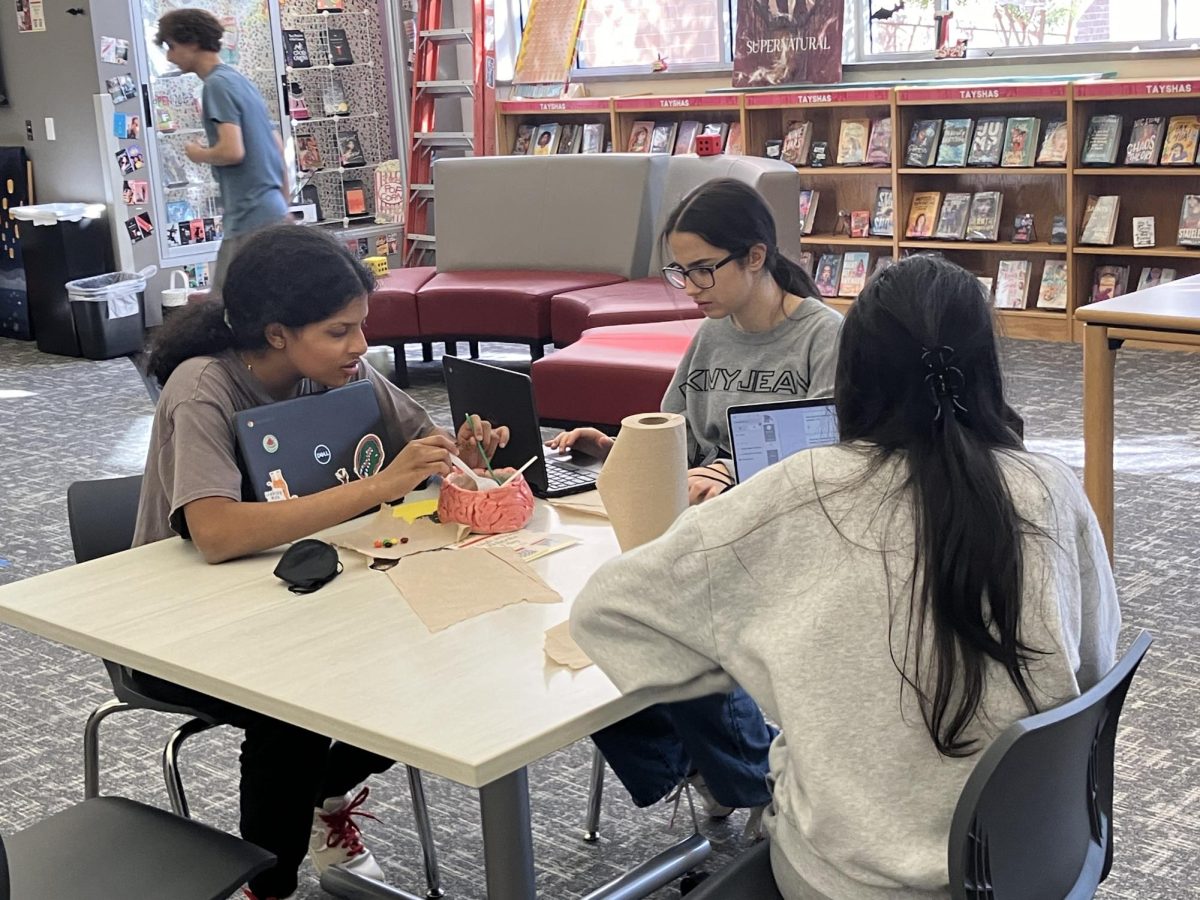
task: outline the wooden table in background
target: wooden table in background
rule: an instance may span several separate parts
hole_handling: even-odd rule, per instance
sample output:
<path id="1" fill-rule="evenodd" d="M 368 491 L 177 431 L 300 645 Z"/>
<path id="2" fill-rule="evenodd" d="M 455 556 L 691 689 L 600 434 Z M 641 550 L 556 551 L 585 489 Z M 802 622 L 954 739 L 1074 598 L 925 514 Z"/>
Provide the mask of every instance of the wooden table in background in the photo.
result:
<path id="1" fill-rule="evenodd" d="M 1114 372 L 1116 352 L 1125 341 L 1148 342 L 1200 349 L 1200 276 L 1193 276 L 1156 287 L 1078 308 L 1074 317 L 1084 324 L 1084 476 L 1085 488 L 1101 526 L 1111 559 L 1113 555 L 1114 507 Z"/>

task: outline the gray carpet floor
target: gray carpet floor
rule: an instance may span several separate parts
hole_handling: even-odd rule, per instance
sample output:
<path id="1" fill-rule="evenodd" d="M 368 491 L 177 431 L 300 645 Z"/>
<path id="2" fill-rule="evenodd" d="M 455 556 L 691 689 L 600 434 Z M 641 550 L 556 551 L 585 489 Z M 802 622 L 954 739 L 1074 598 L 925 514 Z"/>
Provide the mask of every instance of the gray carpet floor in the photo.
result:
<path id="1" fill-rule="evenodd" d="M 1200 896 L 1200 722 L 1200 503 L 1200 355 L 1130 350 L 1120 353 L 1117 377 L 1117 577 L 1124 613 L 1123 647 L 1138 628 L 1150 629 L 1156 640 L 1125 707 L 1118 753 L 1115 867 L 1100 896 L 1144 900 Z M 152 410 L 145 386 L 128 359 L 94 362 L 42 355 L 27 343 L 0 341 L 0 584 L 71 564 L 64 492 L 73 480 L 141 472 Z M 93 658 L 4 626 L 0 631 L 0 833 L 12 833 L 82 796 L 81 731 L 87 712 L 110 696 L 102 665 Z M 666 806 L 636 811 L 610 775 L 599 844 L 587 845 L 579 837 L 587 790 L 591 745 L 581 743 L 547 757 L 529 770 L 540 897 L 578 898 L 687 833 Z M 1077 346 L 1008 341 L 1004 346 L 1012 402 L 1026 419 L 1029 444 L 1082 468 L 1081 355 Z M 103 790 L 166 806 L 156 751 L 174 722 L 157 713 L 131 712 L 107 720 L 103 740 Z M 471 791 L 434 776 L 425 781 L 448 897 L 484 897 L 477 799 Z M 381 821 L 368 823 L 367 835 L 392 883 L 418 893 L 423 883 L 403 771 L 396 769 L 372 781 L 371 810 Z M 219 728 L 193 740 L 185 751 L 184 772 L 195 816 L 230 831 L 236 826 L 236 732 Z M 425 364 L 410 354 L 413 395 L 445 423 L 448 411 L 438 363 Z M 740 835 L 744 812 L 704 828 L 718 846 L 710 868 L 717 868 L 744 846 Z M 521 348 L 486 345 L 484 357 L 519 367 L 529 365 Z M 324 896 L 307 869 L 298 898 Z M 388 370 L 387 354 L 372 352 L 375 365 Z M 656 897 L 678 897 L 670 887 Z"/>

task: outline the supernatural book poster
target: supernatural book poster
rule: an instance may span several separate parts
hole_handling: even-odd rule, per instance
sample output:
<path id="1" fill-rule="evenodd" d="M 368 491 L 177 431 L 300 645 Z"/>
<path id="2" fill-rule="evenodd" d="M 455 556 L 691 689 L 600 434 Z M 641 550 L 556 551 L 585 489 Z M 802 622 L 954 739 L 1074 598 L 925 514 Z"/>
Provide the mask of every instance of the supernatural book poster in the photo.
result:
<path id="1" fill-rule="evenodd" d="M 797 84 L 830 84 L 840 82 L 842 74 L 842 59 L 844 0 L 739 0 L 732 85 L 736 87 Z"/>

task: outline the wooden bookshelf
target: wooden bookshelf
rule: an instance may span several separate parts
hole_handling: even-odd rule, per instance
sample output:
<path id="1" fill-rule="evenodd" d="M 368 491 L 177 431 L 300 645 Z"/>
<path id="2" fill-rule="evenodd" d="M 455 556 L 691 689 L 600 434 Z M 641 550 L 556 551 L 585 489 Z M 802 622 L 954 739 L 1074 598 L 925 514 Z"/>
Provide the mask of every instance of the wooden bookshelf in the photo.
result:
<path id="1" fill-rule="evenodd" d="M 742 95 L 734 93 L 695 95 L 654 95 L 614 98 L 613 103 L 612 126 L 614 151 L 621 152 L 627 150 L 633 123 L 640 120 L 653 121 L 657 123 L 672 122 L 677 123 L 689 120 L 699 121 L 703 125 L 722 123 L 729 125 L 741 121 Z"/>
<path id="2" fill-rule="evenodd" d="M 897 245 L 899 253 L 936 251 L 978 275 L 995 279 L 1001 260 L 1027 260 L 1031 267 L 1025 310 L 997 309 L 1002 333 L 1016 337 L 1049 340 L 1069 340 L 1072 333 L 1070 310 L 1039 310 L 1035 306 L 1046 261 L 1054 259 L 1070 260 L 1071 238 L 1068 222 L 1068 244 L 1049 243 L 1054 216 L 1069 214 L 1072 192 L 1071 146 L 1066 166 L 1005 167 L 933 166 L 923 168 L 898 166 L 895 198 Z M 1061 83 L 896 87 L 896 158 L 902 163 L 914 121 L 932 119 L 1033 116 L 1041 120 L 1037 150 L 1050 120 L 1066 120 L 1069 135 L 1073 134 L 1069 85 Z M 1003 196 L 998 241 L 911 239 L 904 236 L 913 194 L 922 191 L 970 193 L 997 191 Z M 1027 213 L 1034 217 L 1035 241 L 1027 243 L 1012 242 L 1015 217 Z M 1069 281 L 1072 267 L 1068 265 L 1068 304 L 1075 294 Z"/>
<path id="3" fill-rule="evenodd" d="M 1200 273 L 1200 248 L 1181 247 L 1177 243 L 1177 232 L 1184 195 L 1200 192 L 1200 166 L 1123 166 L 1133 120 L 1149 116 L 1200 115 L 1200 78 L 1164 78 L 1105 80 L 1076 83 L 1072 89 L 1075 116 L 1072 137 L 1074 160 L 1074 201 L 1069 225 L 1077 242 L 1088 194 L 1119 194 L 1121 198 L 1115 242 L 1111 247 L 1072 243 L 1072 271 L 1076 306 L 1090 301 L 1097 266 L 1122 265 L 1130 267 L 1126 292 L 1133 292 L 1144 268 L 1174 268 L 1178 279 Z M 1092 116 L 1118 114 L 1123 120 L 1116 162 L 1112 167 L 1079 165 L 1089 122 Z M 1156 247 L 1138 249 L 1132 246 L 1132 218 L 1149 215 L 1155 219 Z M 1077 322 L 1073 337 L 1082 341 L 1083 326 Z"/>
<path id="4" fill-rule="evenodd" d="M 600 123 L 605 124 L 605 142 L 612 140 L 612 100 L 608 98 L 574 98 L 549 100 L 505 100 L 497 102 L 497 155 L 508 155 L 512 153 L 519 127 L 523 125 L 536 126 L 553 123 L 591 124 Z"/>

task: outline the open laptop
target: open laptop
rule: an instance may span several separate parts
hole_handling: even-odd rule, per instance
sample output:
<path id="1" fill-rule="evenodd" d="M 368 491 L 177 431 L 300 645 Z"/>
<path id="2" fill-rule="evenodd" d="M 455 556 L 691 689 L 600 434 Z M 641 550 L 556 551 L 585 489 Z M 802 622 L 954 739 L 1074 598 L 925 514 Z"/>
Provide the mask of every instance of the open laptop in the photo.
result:
<path id="1" fill-rule="evenodd" d="M 839 437 L 837 419 L 833 398 L 803 399 L 731 406 L 727 411 L 729 433 L 736 480 L 741 483 L 766 467 L 794 453 L 814 447 L 838 443 Z"/>
<path id="2" fill-rule="evenodd" d="M 313 494 L 341 483 L 378 472 L 389 459 L 393 448 L 386 446 L 386 433 L 373 385 L 365 379 L 331 390 L 241 411 L 233 416 L 239 459 L 245 479 L 243 493 L 247 499 L 272 501 Z"/>
<path id="3" fill-rule="evenodd" d="M 507 447 L 498 449 L 492 460 L 493 467 L 519 467 L 533 456 L 536 461 L 523 473 L 533 493 L 540 497 L 558 497 L 589 490 L 595 487 L 598 466 L 583 466 L 566 461 L 567 457 L 546 459 L 544 452 L 531 379 L 524 374 L 452 356 L 443 356 L 444 377 L 456 431 L 468 414 L 474 414 L 496 425 L 506 425 L 511 430 Z"/>

